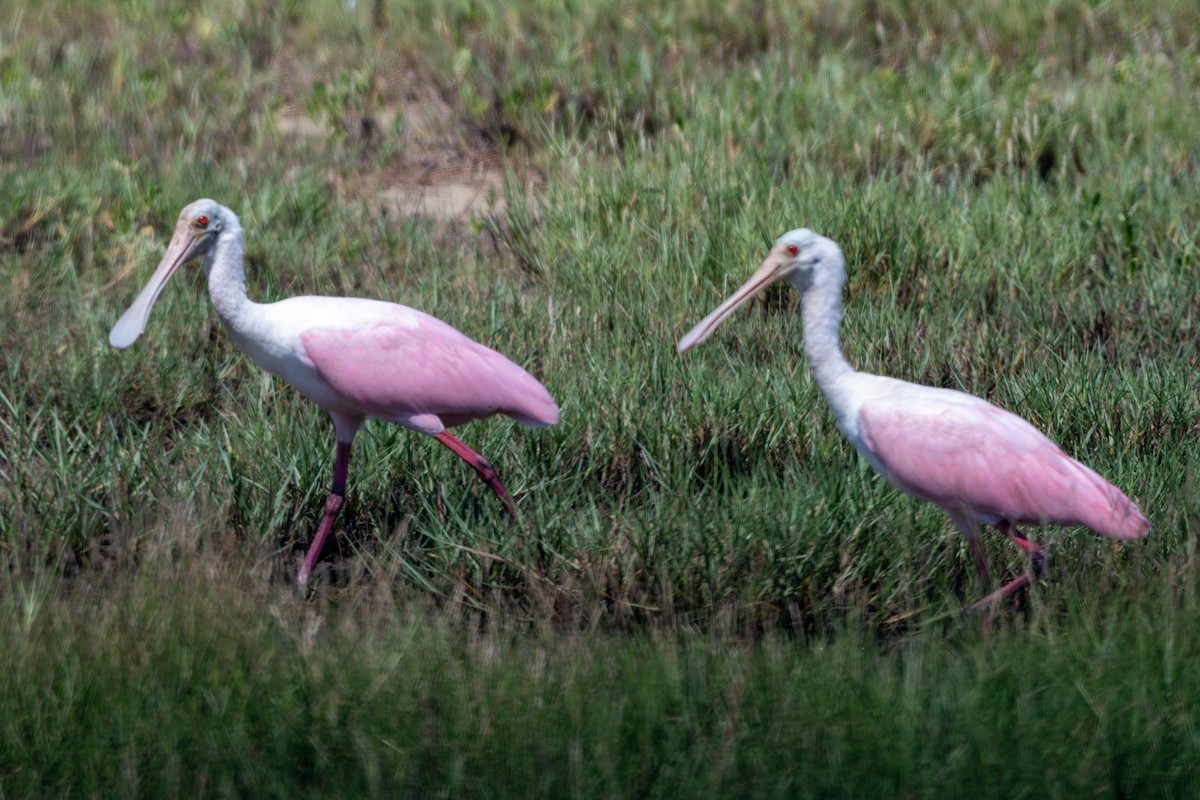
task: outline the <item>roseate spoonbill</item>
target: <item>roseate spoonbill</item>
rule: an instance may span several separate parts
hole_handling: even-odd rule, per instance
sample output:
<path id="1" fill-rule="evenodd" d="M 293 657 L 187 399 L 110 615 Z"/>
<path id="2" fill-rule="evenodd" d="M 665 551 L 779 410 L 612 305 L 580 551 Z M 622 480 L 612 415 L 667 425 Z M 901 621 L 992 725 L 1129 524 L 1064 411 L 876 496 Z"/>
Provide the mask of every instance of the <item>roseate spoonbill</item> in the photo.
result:
<path id="1" fill-rule="evenodd" d="M 801 294 L 805 352 L 814 378 L 836 418 L 839 429 L 868 463 L 896 488 L 944 508 L 967 542 L 986 593 L 991 580 L 979 537 L 980 524 L 995 526 L 1030 556 L 1033 579 L 1040 578 L 1045 568 L 1045 552 L 1018 529 L 1017 525 L 1055 524 L 1085 526 L 1100 534 L 1117 539 L 1139 539 L 1149 535 L 1150 524 L 1124 494 L 1087 467 L 1072 458 L 1024 419 L 969 394 L 856 371 L 845 361 L 838 338 L 845 270 L 842 252 L 836 243 L 807 229 L 795 229 L 778 239 L 763 264 L 744 285 L 687 333 L 677 344 L 680 354 L 705 340 L 724 319 L 759 291 L 780 280 L 788 280 Z M 1007 597 L 1031 582 L 1026 572 L 969 607 L 974 611 Z"/>
<path id="2" fill-rule="evenodd" d="M 515 517 L 511 499 L 489 461 L 452 435 L 447 428 L 500 413 L 529 426 L 544 427 L 558 422 L 560 412 L 548 391 L 525 370 L 438 319 L 406 306 L 371 299 L 306 296 L 265 304 L 252 303 L 246 293 L 243 265 L 243 232 L 235 213 L 212 200 L 200 199 L 183 208 L 163 259 L 147 284 L 110 332 L 109 343 L 118 349 L 130 346 L 143 332 L 152 307 L 170 276 L 183 264 L 199 257 L 207 278 L 211 302 L 234 341 L 260 367 L 281 378 L 329 412 L 335 427 L 337 441 L 332 488 L 319 526 L 296 581 L 302 586 L 307 582 L 343 504 L 352 440 L 368 416 L 397 423 L 435 438 L 474 469 Z"/>

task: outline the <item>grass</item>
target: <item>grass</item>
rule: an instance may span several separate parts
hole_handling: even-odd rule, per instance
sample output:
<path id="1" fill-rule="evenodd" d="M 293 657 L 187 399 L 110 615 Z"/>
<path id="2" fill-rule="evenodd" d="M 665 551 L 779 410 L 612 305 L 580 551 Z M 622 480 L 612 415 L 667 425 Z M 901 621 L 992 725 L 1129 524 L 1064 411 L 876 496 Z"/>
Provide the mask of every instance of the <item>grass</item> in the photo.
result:
<path id="1" fill-rule="evenodd" d="M 149 559 L 121 561 L 81 579 L 46 578 L 4 614 L 5 674 L 25 677 L 2 685 L 5 791 L 10 794 L 293 795 L 320 792 L 331 795 L 582 796 L 787 796 L 951 794 L 970 786 L 982 797 L 1008 797 L 1033 788 L 1052 798 L 1085 794 L 1186 795 L 1195 782 L 1197 646 L 1192 615 L 1154 586 L 1098 621 L 1072 600 L 1070 625 L 1049 620 L 987 639 L 956 626 L 898 640 L 882 649 L 857 620 L 826 640 L 803 645 L 776 634 L 753 640 L 656 628 L 620 638 L 467 619 L 428 604 L 396 603 L 391 584 L 375 583 L 348 604 L 328 597 L 307 603 L 265 580 L 267 552 L 247 561 L 245 545 L 225 537 L 177 535 L 199 521 L 182 515 L 158 533 Z"/>
<path id="2" fill-rule="evenodd" d="M 0 10 L 0 564 L 0 795 L 888 796 L 1189 795 L 1197 779 L 1197 502 L 1194 465 L 1200 461 L 1197 245 L 1198 15 L 1192 4 L 926 4 L 640 4 L 418 3 L 347 12 L 340 2 L 180 5 L 62 0 L 44 13 Z M 976 393 L 1021 414 L 1134 497 L 1155 526 L 1147 542 L 1121 546 L 1078 530 L 1052 531 L 1051 577 L 1005 609 L 990 640 L 951 617 L 978 593 L 968 552 L 942 512 L 897 493 L 869 472 L 837 432 L 804 365 L 795 295 L 772 291 L 683 359 L 674 341 L 747 276 L 776 235 L 801 224 L 841 241 L 850 268 L 842 339 L 858 368 Z M 175 278 L 134 349 L 111 351 L 105 335 L 153 266 L 178 209 L 199 195 L 217 198 L 242 216 L 251 296 L 266 300 L 307 293 L 377 296 L 428 310 L 531 368 L 561 401 L 563 422 L 543 432 L 492 419 L 459 432 L 497 465 L 522 514 L 507 524 L 487 489 L 435 442 L 374 422 L 358 438 L 338 540 L 311 599 L 289 589 L 328 487 L 333 431 L 323 412 L 240 356 L 214 316 L 197 272 Z M 449 221 L 391 207 L 379 190 L 484 169 L 505 173 L 506 204 Z M 1021 554 L 989 535 L 993 571 L 1017 575 Z M 319 135 L 295 135 L 306 116 Z"/>

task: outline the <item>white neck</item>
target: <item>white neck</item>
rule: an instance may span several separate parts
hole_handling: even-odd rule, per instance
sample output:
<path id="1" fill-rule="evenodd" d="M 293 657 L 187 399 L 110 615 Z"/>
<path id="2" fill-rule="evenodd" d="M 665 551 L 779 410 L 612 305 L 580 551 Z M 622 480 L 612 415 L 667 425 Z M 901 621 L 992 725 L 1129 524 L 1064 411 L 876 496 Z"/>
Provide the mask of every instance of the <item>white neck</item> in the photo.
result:
<path id="1" fill-rule="evenodd" d="M 841 425 L 852 414 L 851 391 L 848 380 L 858 373 L 846 361 L 840 346 L 839 329 L 844 271 L 840 269 L 827 270 L 809 285 L 795 287 L 801 291 L 805 352 L 816 383 Z"/>
<path id="2" fill-rule="evenodd" d="M 202 265 L 207 277 L 211 302 L 224 323 L 232 330 L 237 330 L 241 321 L 254 305 L 247 296 L 243 264 L 243 239 L 242 230 L 234 215 L 230 213 L 211 253 L 203 257 Z"/>

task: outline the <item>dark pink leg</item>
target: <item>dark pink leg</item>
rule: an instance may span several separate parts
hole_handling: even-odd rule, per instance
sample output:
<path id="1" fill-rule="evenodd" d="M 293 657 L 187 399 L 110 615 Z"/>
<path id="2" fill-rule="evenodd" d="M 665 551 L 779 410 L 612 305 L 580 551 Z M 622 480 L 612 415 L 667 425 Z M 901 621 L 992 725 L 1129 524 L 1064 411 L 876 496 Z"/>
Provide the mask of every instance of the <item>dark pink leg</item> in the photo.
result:
<path id="1" fill-rule="evenodd" d="M 333 486 L 325 504 L 324 515 L 308 551 L 303 565 L 297 577 L 297 584 L 302 587 L 306 585 L 324 548 L 326 541 L 333 529 L 334 523 L 343 504 L 351 449 L 351 443 L 338 440 L 334 468 Z"/>
<path id="2" fill-rule="evenodd" d="M 447 447 L 475 470 L 483 481 L 490 487 L 503 503 L 510 516 L 516 518 L 515 509 L 507 492 L 490 462 L 480 454 L 474 451 L 446 430 L 433 437 Z"/>
<path id="3" fill-rule="evenodd" d="M 967 537 L 968 546 L 972 556 L 985 593 L 989 590 L 991 583 L 991 578 L 980 539 L 976 536 L 974 537 Z"/>
<path id="4" fill-rule="evenodd" d="M 980 538 L 977 536 L 966 539 L 974 561 L 984 594 L 988 594 L 991 586 L 991 578 Z M 982 629 L 985 636 L 989 635 L 994 606 L 990 606 L 986 611 L 983 621 Z"/>
<path id="5" fill-rule="evenodd" d="M 977 534 L 973 537 L 967 537 L 968 544 L 976 567 L 984 594 L 988 595 L 991 585 L 991 578 L 980 538 Z M 988 606 L 984 616 L 982 628 L 984 636 L 989 636 L 994 606 Z M 975 610 L 973 606 L 963 613 L 970 613 Z"/>
<path id="6" fill-rule="evenodd" d="M 1035 580 L 1040 579 L 1045 571 L 1045 556 L 1043 548 L 1027 538 L 1024 534 L 1006 521 L 1002 521 L 995 526 L 1020 547 L 1031 558 L 1031 570 L 999 588 L 968 608 L 967 613 L 990 607 L 994 604 L 1009 597 Z"/>
<path id="7" fill-rule="evenodd" d="M 1043 548 L 1028 538 L 1014 526 L 1002 521 L 996 526 L 1000 530 L 1022 549 L 1031 558 L 1031 564 L 1035 579 L 1042 577 L 1045 569 L 1045 557 Z"/>

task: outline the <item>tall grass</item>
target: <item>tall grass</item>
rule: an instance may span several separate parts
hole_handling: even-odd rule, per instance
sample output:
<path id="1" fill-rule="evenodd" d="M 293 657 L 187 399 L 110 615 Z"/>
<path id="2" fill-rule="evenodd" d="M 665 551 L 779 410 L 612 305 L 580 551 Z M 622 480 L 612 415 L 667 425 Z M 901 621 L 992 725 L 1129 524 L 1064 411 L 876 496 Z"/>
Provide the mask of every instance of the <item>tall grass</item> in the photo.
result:
<path id="1" fill-rule="evenodd" d="M 1197 778 L 1195 721 L 1198 655 L 1191 598 L 1183 605 L 1159 583 L 1141 583 L 1137 597 L 1094 617 L 1087 601 L 1069 600 L 1070 625 L 1038 612 L 1029 625 L 982 640 L 973 628 L 937 628 L 881 646 L 855 618 L 828 638 L 805 645 L 776 634 L 754 639 L 653 628 L 620 638 L 448 614 L 412 593 L 393 595 L 395 583 L 362 583 L 350 603 L 328 597 L 306 602 L 268 580 L 270 553 L 204 529 L 221 522 L 181 508 L 138 559 L 123 557 L 74 579 L 27 571 L 22 595 L 6 593 L 0 666 L 11 679 L 0 685 L 0 768 L 6 795 L 279 796 L 773 796 L 1016 795 L 1188 795 Z"/>
<path id="2" fill-rule="evenodd" d="M 109 794 L 786 795 L 933 793 L 1184 794 L 1195 777 L 1196 463 L 1200 463 L 1196 282 L 1198 15 L 1192 5 L 894 4 L 530 4 L 518 10 L 476 2 L 388 5 L 383 19 L 336 3 L 161 5 L 98 0 L 0 12 L 0 547 L 4 682 L 0 684 L 0 794 Z M 1155 525 L 1148 542 L 1118 546 L 1078 530 L 1052 531 L 1051 576 L 1007 608 L 992 640 L 945 618 L 978 596 L 969 554 L 942 512 L 899 494 L 870 473 L 836 431 L 803 362 L 796 298 L 781 289 L 742 311 L 703 348 L 680 359 L 673 342 L 747 275 L 776 235 L 801 224 L 839 240 L 850 268 L 842 339 L 857 368 L 972 392 L 1019 413 L 1133 496 Z M 325 414 L 239 355 L 212 312 L 198 271 L 174 279 L 134 349 L 111 351 L 105 334 L 146 277 L 179 208 L 199 195 L 217 198 L 242 216 L 251 296 L 267 301 L 305 293 L 383 297 L 427 310 L 532 369 L 561 401 L 563 422 L 542 432 L 491 419 L 460 432 L 497 465 L 521 512 L 510 524 L 484 486 L 432 441 L 374 422 L 356 442 L 347 507 L 313 599 L 288 589 L 328 488 L 334 441 Z M 398 212 L 376 190 L 472 163 L 507 169 L 505 206 L 452 222 Z M 1023 557 L 998 536 L 985 541 L 996 572 L 1021 572 Z M 307 113 L 321 136 L 295 136 L 285 122 Z"/>

